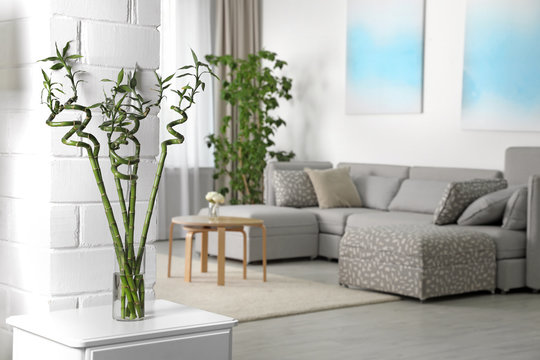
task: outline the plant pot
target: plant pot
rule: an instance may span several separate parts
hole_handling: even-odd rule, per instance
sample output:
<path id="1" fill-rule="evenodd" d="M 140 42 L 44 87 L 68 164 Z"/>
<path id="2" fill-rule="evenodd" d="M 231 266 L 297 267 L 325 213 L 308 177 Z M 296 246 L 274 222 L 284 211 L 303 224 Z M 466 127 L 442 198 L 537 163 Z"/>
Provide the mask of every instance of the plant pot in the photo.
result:
<path id="1" fill-rule="evenodd" d="M 143 254 L 143 260 L 138 273 L 136 274 L 127 275 L 116 268 L 113 274 L 113 295 L 112 313 L 113 319 L 121 321 L 136 321 L 144 319 L 145 315 L 145 287 L 144 283 L 145 267 L 145 257 Z"/>

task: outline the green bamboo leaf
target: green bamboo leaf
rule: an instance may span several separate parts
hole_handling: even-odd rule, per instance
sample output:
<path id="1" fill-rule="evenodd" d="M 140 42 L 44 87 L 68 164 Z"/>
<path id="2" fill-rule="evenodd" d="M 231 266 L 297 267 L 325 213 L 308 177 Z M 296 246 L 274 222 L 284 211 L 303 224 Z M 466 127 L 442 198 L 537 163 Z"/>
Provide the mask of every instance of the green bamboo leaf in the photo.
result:
<path id="1" fill-rule="evenodd" d="M 83 58 L 83 56 L 78 54 L 74 54 L 69 56 L 68 55 L 67 59 L 74 59 Z"/>
<path id="2" fill-rule="evenodd" d="M 165 83 L 169 81 L 173 78 L 175 74 L 174 73 L 170 75 L 164 80 L 163 79 L 163 83 Z"/>
<path id="3" fill-rule="evenodd" d="M 63 57 L 62 56 L 58 48 L 58 46 L 56 42 L 55 41 L 55 45 L 56 53 L 59 59 Z"/>
<path id="4" fill-rule="evenodd" d="M 53 65 L 49 68 L 53 70 L 58 70 L 64 67 L 65 66 L 61 63 L 57 63 Z"/>
<path id="5" fill-rule="evenodd" d="M 112 80 L 108 79 L 101 79 L 102 82 L 114 82 Z"/>
<path id="6" fill-rule="evenodd" d="M 71 41 L 68 41 L 64 47 L 62 52 L 62 56 L 65 57 L 69 48 L 70 44 Z"/>
<path id="7" fill-rule="evenodd" d="M 182 67 L 177 70 L 184 70 L 194 68 L 194 66 L 192 65 L 186 65 Z"/>
<path id="8" fill-rule="evenodd" d="M 119 88 L 123 90 L 125 92 L 131 92 L 133 91 L 131 87 L 126 85 L 121 85 Z"/>
<path id="9" fill-rule="evenodd" d="M 197 57 L 194 51 L 192 50 L 194 49 L 190 49 L 192 54 L 193 59 L 195 64 L 198 64 L 199 62 Z"/>
<path id="10" fill-rule="evenodd" d="M 135 76 L 133 76 L 130 81 L 129 84 L 129 86 L 133 89 L 135 89 L 137 85 L 137 80 Z"/>
<path id="11" fill-rule="evenodd" d="M 117 80 L 117 84 L 120 84 L 122 81 L 124 77 L 124 70 L 123 67 L 119 73 L 118 72 Z"/>
<path id="12" fill-rule="evenodd" d="M 41 62 L 54 61 L 60 60 L 58 59 L 60 58 L 56 57 L 52 56 L 54 57 L 50 57 L 43 59 L 37 61 Z"/>
<path id="13" fill-rule="evenodd" d="M 49 78 L 43 69 L 41 69 L 42 73 L 44 78 L 47 83 L 51 81 L 50 80 Z"/>

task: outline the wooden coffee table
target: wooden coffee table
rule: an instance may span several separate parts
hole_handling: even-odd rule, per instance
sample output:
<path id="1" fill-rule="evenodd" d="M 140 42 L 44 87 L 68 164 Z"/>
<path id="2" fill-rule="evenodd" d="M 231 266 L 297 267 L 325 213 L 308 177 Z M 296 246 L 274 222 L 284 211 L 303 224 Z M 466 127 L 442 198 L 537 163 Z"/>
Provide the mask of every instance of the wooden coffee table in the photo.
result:
<path id="1" fill-rule="evenodd" d="M 181 216 L 172 218 L 170 227 L 169 242 L 168 277 L 171 276 L 172 239 L 173 229 L 175 224 L 183 225 L 185 231 L 187 231 L 185 245 L 185 269 L 184 282 L 191 282 L 192 255 L 193 239 L 194 234 L 198 233 L 202 233 L 201 256 L 201 272 L 207 272 L 208 244 L 208 232 L 218 232 L 218 274 L 217 285 L 225 285 L 225 232 L 239 232 L 243 234 L 243 278 L 247 279 L 247 266 L 246 262 L 247 254 L 247 238 L 244 230 L 244 226 L 260 227 L 262 232 L 263 281 L 266 282 L 266 230 L 263 220 L 250 218 L 221 216 L 213 219 L 207 216 Z"/>

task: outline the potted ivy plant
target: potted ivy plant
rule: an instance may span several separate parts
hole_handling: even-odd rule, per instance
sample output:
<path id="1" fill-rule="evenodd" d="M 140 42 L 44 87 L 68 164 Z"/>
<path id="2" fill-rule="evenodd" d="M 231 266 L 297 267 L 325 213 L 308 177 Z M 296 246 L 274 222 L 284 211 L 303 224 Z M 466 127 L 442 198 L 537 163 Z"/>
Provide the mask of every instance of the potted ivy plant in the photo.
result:
<path id="1" fill-rule="evenodd" d="M 286 121 L 272 113 L 279 107 L 279 100 L 291 100 L 292 79 L 279 74 L 287 63 L 278 59 L 276 53 L 270 51 L 262 50 L 255 54 L 249 54 L 246 59 L 235 58 L 229 55 L 219 56 L 207 55 L 206 59 L 210 65 L 225 67 L 225 74 L 221 83 L 221 98 L 231 105 L 237 115 L 235 122 L 229 114 L 222 118 L 220 128 L 213 134 L 207 135 L 207 145 L 213 149 L 215 171 L 213 179 L 224 178 L 228 181 L 228 185 L 218 190 L 221 194 L 230 194 L 230 204 L 257 204 L 263 202 L 263 174 L 268 160 L 288 161 L 296 155 L 292 152 L 270 150 L 275 144 L 272 138 L 279 127 L 286 125 Z M 233 140 L 227 135 L 232 132 L 237 134 Z"/>
<path id="2" fill-rule="evenodd" d="M 65 145 L 78 147 L 86 151 L 101 198 L 111 235 L 119 271 L 114 274 L 113 301 L 113 318 L 120 320 L 134 320 L 143 319 L 145 315 L 144 300 L 144 260 L 146 240 L 169 145 L 180 145 L 185 139 L 174 127 L 188 121 L 187 110 L 193 105 L 196 95 L 205 89 L 204 76 L 215 76 L 207 64 L 198 60 L 196 54 L 192 51 L 193 64 L 184 66 L 165 78 L 155 72 L 157 98 L 154 102 L 144 98 L 138 86 L 136 70 L 132 73 L 119 70 L 116 80 L 105 79 L 101 81 L 113 83 L 109 92 L 104 92 L 104 99 L 92 105 L 83 105 L 78 103 L 78 92 L 82 82 L 79 78 L 81 70 L 74 70 L 75 62 L 83 56 L 76 54 L 69 54 L 70 41 L 60 50 L 56 45 L 56 55 L 39 61 L 52 62 L 51 69 L 54 74 L 48 75 L 42 68 L 43 82 L 42 101 L 48 107 L 50 114 L 45 123 L 52 127 L 66 127 L 67 131 L 61 140 Z M 178 102 L 169 108 L 178 114 L 178 119 L 167 123 L 166 128 L 172 138 L 161 142 L 159 158 L 140 239 L 137 244 L 134 238 L 136 193 L 141 144 L 137 138 L 140 123 L 147 118 L 152 108 L 159 108 L 166 91 L 170 91 L 178 97 Z M 95 135 L 86 130 L 92 119 L 93 111 L 101 111 L 104 120 L 98 127 L 106 134 L 109 162 L 121 211 L 121 219 L 126 233 L 120 234 L 116 215 L 113 211 L 103 178 L 99 157 L 101 146 Z M 83 120 L 57 120 L 57 116 L 67 110 L 83 113 Z M 185 80 L 185 85 L 177 89 L 169 89 L 174 78 Z M 70 89 L 64 89 L 62 83 L 53 79 L 61 72 L 68 82 Z"/>

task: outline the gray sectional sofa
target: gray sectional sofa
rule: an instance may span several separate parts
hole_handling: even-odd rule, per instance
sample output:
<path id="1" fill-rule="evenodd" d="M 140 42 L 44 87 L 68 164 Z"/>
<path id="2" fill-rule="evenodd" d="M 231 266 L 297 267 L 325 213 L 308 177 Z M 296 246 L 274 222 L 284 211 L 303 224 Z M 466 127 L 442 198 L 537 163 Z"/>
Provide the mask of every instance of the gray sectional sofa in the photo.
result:
<path id="1" fill-rule="evenodd" d="M 268 259 L 279 259 L 322 256 L 331 259 L 339 259 L 340 242 L 345 234 L 376 226 L 424 225 L 433 227 L 433 215 L 449 182 L 477 179 L 499 179 L 504 177 L 510 186 L 522 186 L 528 189 L 526 230 L 513 230 L 503 229 L 500 224 L 467 226 L 452 224 L 443 228 L 455 228 L 486 235 L 494 241 L 496 258 L 496 287 L 504 291 L 516 288 L 527 287 L 536 290 L 540 289 L 540 174 L 540 151 L 539 147 L 516 147 L 507 149 L 504 173 L 498 170 L 349 163 L 340 163 L 335 167 L 349 167 L 351 177 L 363 202 L 363 207 L 321 209 L 317 207 L 296 208 L 276 206 L 276 194 L 273 180 L 276 171 L 287 170 L 301 170 L 307 167 L 314 169 L 331 169 L 333 164 L 326 162 L 307 162 L 269 163 L 265 175 L 265 205 L 252 205 L 224 206 L 221 210 L 221 215 L 254 217 L 265 219 L 268 237 L 267 248 Z M 261 260 L 261 235 L 259 229 L 248 229 L 248 262 Z M 226 257 L 242 259 L 242 237 L 227 234 Z M 215 239 L 210 238 L 209 254 L 217 254 Z"/>

